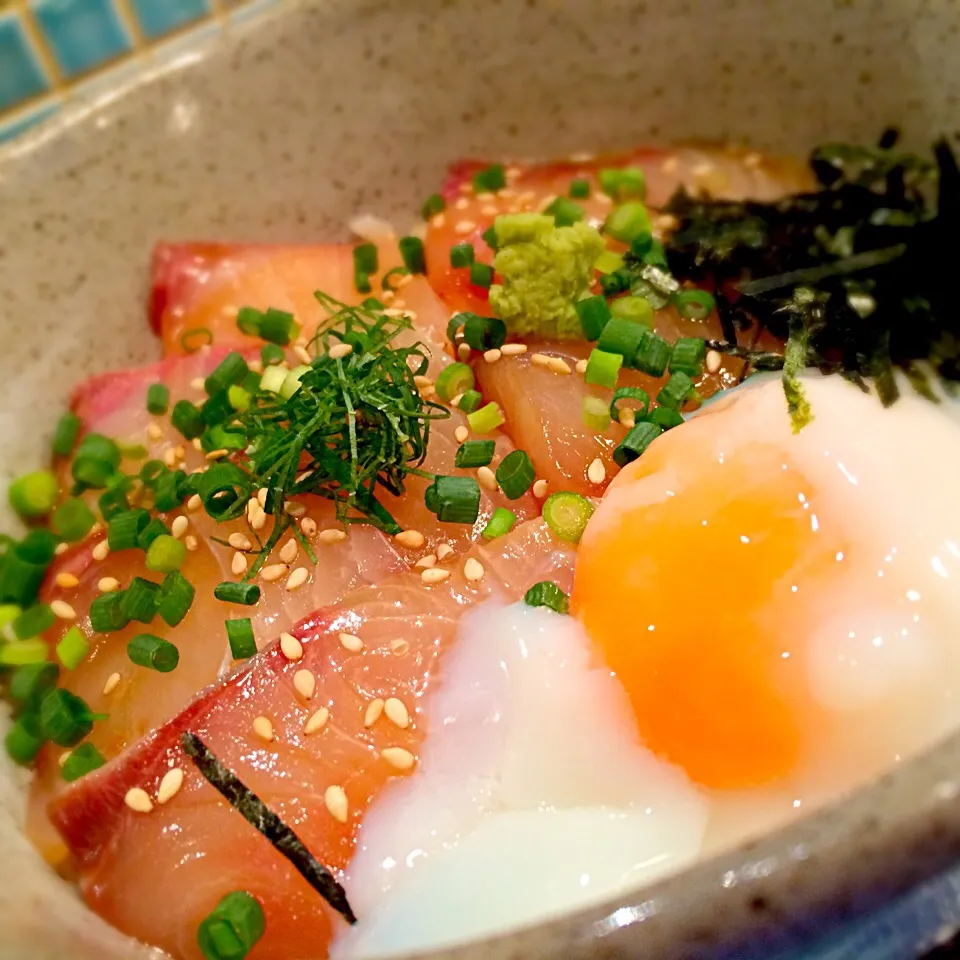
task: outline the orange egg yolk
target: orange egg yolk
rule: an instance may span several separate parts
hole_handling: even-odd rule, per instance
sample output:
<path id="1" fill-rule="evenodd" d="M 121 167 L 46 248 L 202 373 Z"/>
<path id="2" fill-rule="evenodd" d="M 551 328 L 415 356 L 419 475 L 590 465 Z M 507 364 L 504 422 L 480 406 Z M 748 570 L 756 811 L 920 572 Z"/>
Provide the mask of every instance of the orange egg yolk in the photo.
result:
<path id="1" fill-rule="evenodd" d="M 635 464 L 623 471 L 587 529 L 578 557 L 572 607 L 630 695 L 642 741 L 657 755 L 682 767 L 693 781 L 718 790 L 752 787 L 786 777 L 796 765 L 818 711 L 803 683 L 801 657 L 789 655 L 806 628 L 805 589 L 828 582 L 837 550 L 845 549 L 837 534 L 819 528 L 810 508 L 817 492 L 777 447 L 749 441 L 721 458 L 709 443 L 699 443 L 713 418 L 706 415 L 659 439 Z"/>

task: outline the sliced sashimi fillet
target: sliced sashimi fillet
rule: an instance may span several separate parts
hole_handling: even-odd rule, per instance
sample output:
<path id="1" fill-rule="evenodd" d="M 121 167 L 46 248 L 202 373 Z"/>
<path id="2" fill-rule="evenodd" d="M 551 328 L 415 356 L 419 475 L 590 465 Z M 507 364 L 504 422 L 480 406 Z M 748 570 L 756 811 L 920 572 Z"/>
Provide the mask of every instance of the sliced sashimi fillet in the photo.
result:
<path id="1" fill-rule="evenodd" d="M 490 596 L 516 601 L 533 582 L 550 578 L 567 590 L 572 579 L 573 547 L 556 540 L 541 521 L 533 521 L 487 546 L 474 546 L 467 556 L 483 564 L 483 580 L 467 582 L 460 557 L 445 582 L 427 587 L 416 573 L 401 574 L 321 612 L 297 631 L 303 647 L 303 659 L 291 663 L 276 645 L 259 654 L 235 674 L 111 764 L 72 784 L 51 806 L 52 819 L 75 856 L 87 902 L 121 930 L 183 958 L 197 958 L 196 929 L 201 920 L 227 891 L 246 888 L 260 900 L 266 917 L 266 934 L 252 955 L 262 959 L 325 955 L 335 919 L 298 873 L 205 782 L 182 752 L 179 736 L 188 730 L 199 735 L 217 756 L 294 829 L 317 859 L 339 872 L 348 864 L 365 809 L 384 786 L 401 774 L 381 757 L 380 750 L 400 747 L 415 754 L 426 732 L 419 705 L 454 637 L 460 614 Z M 161 778 L 173 767 L 184 770 L 183 788 L 171 800 L 146 814 L 133 812 L 123 801 L 128 790 L 139 786 L 155 799 Z M 364 722 L 372 700 L 394 697 L 406 707 L 412 722 L 403 729 L 383 715 L 369 725 Z M 330 786 L 342 787 L 349 807 L 344 823 L 334 818 L 324 801 Z M 294 675 L 309 670 L 317 685 L 309 701 L 294 686 Z M 252 730 L 258 716 L 270 719 L 275 737 L 269 743 Z M 305 733 L 305 723 L 323 708 L 330 716 L 322 729 Z M 343 632 L 361 639 L 364 649 L 352 653 L 338 637 Z"/>

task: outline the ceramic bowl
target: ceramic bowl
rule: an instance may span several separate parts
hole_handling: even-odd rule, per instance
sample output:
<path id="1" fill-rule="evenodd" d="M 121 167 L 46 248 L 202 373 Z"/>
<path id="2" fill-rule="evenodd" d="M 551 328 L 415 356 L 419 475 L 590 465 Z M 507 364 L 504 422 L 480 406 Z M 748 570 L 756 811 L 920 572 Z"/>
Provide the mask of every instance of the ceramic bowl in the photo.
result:
<path id="1" fill-rule="evenodd" d="M 406 221 L 452 159 L 466 155 L 546 156 L 689 138 L 748 141 L 760 149 L 799 153 L 828 138 L 870 142 L 892 122 L 916 145 L 955 129 L 960 62 L 955 56 L 960 8 L 946 0 L 536 0 L 330 0 L 290 5 L 184 55 L 123 89 L 100 89 L 100 101 L 74 107 L 0 152 L 0 409 L 5 477 L 42 458 L 54 418 L 73 384 L 91 373 L 147 360 L 158 350 L 143 317 L 150 246 L 160 237 L 302 242 L 341 238 L 347 217 L 362 208 Z M 960 858 L 960 737 L 954 738 L 840 804 L 743 848 L 612 903 L 446 954 L 464 960 L 627 957 L 674 958 L 776 956 L 818 943 L 843 921 L 859 917 L 861 941 L 850 956 L 907 956 L 940 928 L 960 926 L 951 876 L 916 889 L 917 882 L 941 874 Z M 0 956 L 7 958 L 124 958 L 156 955 L 104 926 L 41 864 L 19 832 L 22 798 L 19 773 L 3 769 L 0 826 Z M 884 930 L 896 953 L 874 952 Z"/>

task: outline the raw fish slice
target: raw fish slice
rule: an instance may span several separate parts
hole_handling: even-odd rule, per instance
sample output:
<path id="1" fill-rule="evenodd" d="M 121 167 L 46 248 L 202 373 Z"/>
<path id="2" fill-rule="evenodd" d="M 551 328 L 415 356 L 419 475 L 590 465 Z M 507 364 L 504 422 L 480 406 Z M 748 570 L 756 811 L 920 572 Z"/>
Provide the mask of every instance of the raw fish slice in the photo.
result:
<path id="1" fill-rule="evenodd" d="M 388 746 L 416 752 L 424 735 L 419 704 L 437 668 L 437 659 L 452 642 L 461 613 L 494 593 L 508 601 L 518 599 L 533 582 L 551 578 L 568 590 L 573 568 L 573 548 L 554 539 L 541 521 L 534 521 L 488 546 L 475 546 L 468 555 L 484 565 L 484 579 L 468 583 L 462 573 L 464 557 L 448 564 L 452 576 L 438 585 L 426 587 L 416 573 L 401 574 L 321 612 L 297 631 L 305 651 L 302 660 L 290 663 L 276 645 L 264 651 L 230 678 L 106 767 L 76 782 L 52 804 L 52 818 L 77 859 L 85 895 L 92 907 L 125 932 L 185 958 L 197 958 L 196 929 L 203 916 L 231 889 L 247 889 L 262 901 L 267 931 L 255 954 L 261 960 L 324 955 L 336 919 L 290 865 L 204 782 L 180 748 L 180 734 L 187 729 L 199 735 L 214 753 L 294 829 L 316 857 L 338 871 L 348 863 L 364 811 L 381 789 L 400 774 L 379 755 Z M 183 788 L 172 800 L 144 815 L 124 805 L 126 791 L 139 786 L 155 799 L 162 775 L 176 766 L 185 772 Z M 396 697 L 406 706 L 412 721 L 404 730 L 383 714 L 369 726 L 364 722 L 372 700 Z M 329 786 L 342 786 L 349 804 L 346 822 L 337 822 L 324 803 Z M 308 669 L 316 679 L 316 690 L 308 702 L 294 687 L 294 675 Z M 255 717 L 269 717 L 276 738 L 267 743 L 252 730 Z M 305 722 L 323 707 L 330 715 L 324 728 L 305 734 Z M 350 653 L 337 636 L 343 631 L 362 639 L 364 650 Z"/>

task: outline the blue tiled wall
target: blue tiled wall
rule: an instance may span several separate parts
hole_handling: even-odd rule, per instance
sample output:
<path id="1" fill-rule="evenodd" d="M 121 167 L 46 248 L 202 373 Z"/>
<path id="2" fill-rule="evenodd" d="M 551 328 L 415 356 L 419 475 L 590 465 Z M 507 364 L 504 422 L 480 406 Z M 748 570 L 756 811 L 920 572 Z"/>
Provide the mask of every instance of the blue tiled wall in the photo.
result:
<path id="1" fill-rule="evenodd" d="M 239 20 L 282 0 L 0 0 L 0 143 L 14 137 L 51 114 L 95 76 L 109 84 L 111 70 L 128 77 L 130 70 L 163 56 L 166 45 L 175 43 L 179 49 L 193 37 L 202 38 L 234 19 Z"/>

